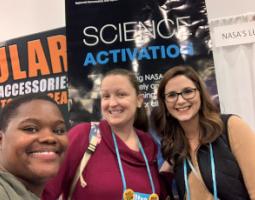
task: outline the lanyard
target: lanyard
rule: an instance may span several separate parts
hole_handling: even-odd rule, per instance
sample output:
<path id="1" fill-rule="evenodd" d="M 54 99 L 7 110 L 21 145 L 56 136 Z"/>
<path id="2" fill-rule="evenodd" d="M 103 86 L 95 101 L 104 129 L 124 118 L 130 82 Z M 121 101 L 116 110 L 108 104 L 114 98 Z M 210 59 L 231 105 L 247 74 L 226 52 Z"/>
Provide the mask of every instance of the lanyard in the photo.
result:
<path id="1" fill-rule="evenodd" d="M 117 143 L 115 134 L 112 131 L 113 142 L 114 140 L 114 145 L 117 157 L 119 169 L 121 174 L 121 176 L 123 187 L 123 192 L 127 189 L 126 186 L 126 182 L 124 173 L 122 164 L 118 147 L 118 145 Z M 153 195 L 155 192 L 155 188 L 152 177 L 149 166 L 147 157 L 141 144 L 139 139 L 138 137 L 138 142 L 139 150 L 140 150 L 145 161 L 147 171 L 149 178 L 150 183 L 152 190 Z"/>
<path id="2" fill-rule="evenodd" d="M 211 171 L 213 184 L 213 188 L 214 200 L 218 200 L 217 193 L 217 187 L 216 178 L 215 167 L 215 163 L 213 151 L 212 146 L 213 145 L 209 144 L 210 151 L 210 155 Z M 191 169 L 195 168 L 193 167 L 191 162 L 187 161 L 187 159 L 184 159 L 184 174 L 185 186 L 187 197 L 188 200 L 191 200 L 191 197 L 189 187 L 188 181 L 187 168 L 187 162 L 189 162 L 189 164 L 191 167 Z"/>

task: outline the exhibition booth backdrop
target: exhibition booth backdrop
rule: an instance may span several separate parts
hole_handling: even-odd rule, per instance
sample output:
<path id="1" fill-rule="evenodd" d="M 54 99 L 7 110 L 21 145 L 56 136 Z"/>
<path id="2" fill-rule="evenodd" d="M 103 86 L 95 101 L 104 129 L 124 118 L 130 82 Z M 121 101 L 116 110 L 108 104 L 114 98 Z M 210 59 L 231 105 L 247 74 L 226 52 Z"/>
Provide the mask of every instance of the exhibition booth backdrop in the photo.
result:
<path id="1" fill-rule="evenodd" d="M 69 96 L 71 101 L 70 114 L 70 121 L 74 124 L 84 121 L 99 120 L 102 118 L 100 111 L 100 105 L 99 88 L 102 76 L 108 71 L 115 68 L 123 68 L 131 70 L 135 72 L 140 84 L 140 89 L 143 93 L 148 114 L 157 106 L 157 100 L 156 93 L 159 81 L 160 81 L 164 72 L 173 66 L 181 64 L 188 64 L 198 71 L 206 82 L 213 98 L 217 101 L 217 88 L 215 79 L 213 58 L 205 3 L 203 0 L 189 1 L 163 1 L 131 0 L 127 1 L 119 0 L 103 0 L 99 1 L 87 0 L 71 0 L 66 2 L 66 26 L 68 65 L 69 89 Z"/>
<path id="2" fill-rule="evenodd" d="M 163 1 L 153 3 L 144 1 L 130 2 L 132 6 L 116 7 L 121 6 L 118 1 L 102 1 L 100 5 L 94 4 L 89 1 L 76 1 L 76 5 L 70 1 L 73 5 L 67 12 L 67 26 L 71 30 L 76 27 L 75 33 L 66 34 L 69 39 L 74 34 L 80 34 L 82 39 L 87 40 L 92 45 L 96 38 L 100 39 L 100 31 L 105 34 L 100 42 L 92 47 L 81 41 L 75 45 L 71 41 L 69 49 L 77 47 L 77 52 L 80 57 L 79 64 L 68 68 L 80 71 L 80 75 L 86 78 L 77 81 L 71 80 L 70 90 L 72 115 L 72 122 L 77 123 L 81 120 L 96 120 L 101 117 L 98 104 L 98 88 L 102 74 L 109 70 L 108 64 L 103 64 L 107 60 L 99 60 L 101 64 L 93 62 L 92 57 L 107 58 L 103 56 L 108 53 L 112 58 L 110 67 L 122 67 L 134 70 L 137 74 L 146 98 L 146 104 L 149 111 L 156 105 L 155 96 L 155 89 L 163 71 L 176 64 L 186 63 L 194 66 L 201 74 L 206 81 L 215 100 L 219 94 L 220 105 L 222 113 L 236 113 L 245 119 L 255 130 L 254 117 L 254 104 L 255 100 L 254 93 L 254 72 L 253 67 L 254 53 L 253 49 L 254 41 L 254 18 L 253 14 L 216 19 L 210 23 L 210 27 L 213 43 L 210 38 L 204 1 L 196 1 L 191 4 L 176 2 L 167 3 Z M 57 100 L 67 108 L 66 91 L 66 82 L 60 73 L 66 73 L 67 63 L 64 55 L 57 58 L 62 64 L 61 72 L 53 71 L 50 55 L 47 38 L 56 30 L 65 38 L 65 27 L 39 33 L 4 41 L 0 45 L 0 108 L 4 106 L 7 101 L 13 97 L 24 93 L 24 89 L 17 90 L 18 87 L 22 88 L 27 87 L 26 91 L 30 91 L 33 80 L 35 87 L 39 87 L 39 80 L 43 78 L 41 89 L 33 89 L 33 92 L 42 91 L 53 94 Z M 233 38 L 245 39 L 246 43 L 216 46 L 214 40 L 215 28 L 220 31 L 223 26 L 229 27 L 233 25 L 242 27 L 246 26 L 246 36 L 238 37 Z M 44 89 L 45 80 L 52 76 L 51 83 L 58 82 L 56 77 L 61 78 L 65 86 L 55 92 Z M 90 23 L 82 19 L 78 20 L 76 25 L 71 21 L 77 17 L 83 17 L 82 10 L 93 8 L 85 17 L 90 19 Z M 88 84 L 77 93 L 77 82 Z M 119 55 L 118 50 L 122 51 L 118 64 L 112 57 Z M 56 48 L 63 48 L 64 41 L 57 43 Z M 45 62 L 43 58 L 45 56 L 47 64 L 44 70 L 41 65 Z M 113 33 L 117 35 L 117 41 L 107 44 L 114 39 Z M 45 38 L 38 42 L 29 42 L 39 38 Z M 29 72 L 31 65 L 35 65 L 35 70 Z M 216 69 L 218 92 L 214 75 Z M 101 24 L 96 23 L 96 18 L 102 20 Z M 215 66 L 212 57 L 212 48 L 214 53 Z M 86 112 L 79 120 L 79 115 L 83 114 L 82 110 Z M 73 50 L 68 50 L 68 58 Z M 50 73 L 45 70 L 49 67 Z M 76 9 L 77 15 L 72 11 Z M 93 15 L 99 11 L 98 16 Z M 105 38 L 107 43 L 102 43 Z M 28 59 L 28 51 L 31 55 Z M 166 52 L 165 58 L 162 52 Z M 86 31 L 81 30 L 87 27 Z M 16 68 L 17 73 L 13 74 Z M 96 35 L 95 30 L 99 31 Z M 230 35 L 227 40 L 230 41 Z"/>
<path id="3" fill-rule="evenodd" d="M 68 114 L 67 106 L 68 102 L 67 79 L 67 67 L 66 44 L 65 28 L 60 28 L 58 29 L 52 30 L 35 34 L 14 39 L 6 41 L 0 44 L 0 109 L 5 106 L 7 102 L 18 96 L 33 93 L 45 93 L 52 97 L 60 106 L 65 114 L 67 120 Z"/>

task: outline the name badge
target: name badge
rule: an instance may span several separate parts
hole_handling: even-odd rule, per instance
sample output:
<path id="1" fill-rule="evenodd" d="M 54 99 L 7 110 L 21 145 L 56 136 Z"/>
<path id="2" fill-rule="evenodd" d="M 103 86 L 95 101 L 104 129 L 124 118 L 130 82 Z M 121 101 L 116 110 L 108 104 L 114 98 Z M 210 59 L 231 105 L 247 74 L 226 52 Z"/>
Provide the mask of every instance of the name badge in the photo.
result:
<path id="1" fill-rule="evenodd" d="M 134 191 L 130 189 L 126 189 L 123 194 L 123 200 L 159 200 L 159 198 L 157 194 L 149 194 L 137 192 L 134 192 Z"/>

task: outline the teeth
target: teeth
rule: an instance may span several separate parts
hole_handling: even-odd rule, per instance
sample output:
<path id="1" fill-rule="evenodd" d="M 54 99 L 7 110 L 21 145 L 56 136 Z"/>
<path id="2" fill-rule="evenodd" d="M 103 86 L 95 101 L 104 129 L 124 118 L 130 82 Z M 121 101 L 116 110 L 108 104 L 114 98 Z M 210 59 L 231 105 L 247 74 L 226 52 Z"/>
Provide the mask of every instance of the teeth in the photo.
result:
<path id="1" fill-rule="evenodd" d="M 181 108 L 177 108 L 178 111 L 185 111 L 189 109 L 189 106 Z"/>
<path id="2" fill-rule="evenodd" d="M 110 110 L 109 112 L 112 114 L 117 113 L 117 114 L 122 112 L 120 111 L 122 110 Z"/>
<path id="3" fill-rule="evenodd" d="M 55 152 L 49 151 L 44 151 L 40 152 L 33 152 L 32 154 L 42 155 L 46 155 L 55 154 Z"/>

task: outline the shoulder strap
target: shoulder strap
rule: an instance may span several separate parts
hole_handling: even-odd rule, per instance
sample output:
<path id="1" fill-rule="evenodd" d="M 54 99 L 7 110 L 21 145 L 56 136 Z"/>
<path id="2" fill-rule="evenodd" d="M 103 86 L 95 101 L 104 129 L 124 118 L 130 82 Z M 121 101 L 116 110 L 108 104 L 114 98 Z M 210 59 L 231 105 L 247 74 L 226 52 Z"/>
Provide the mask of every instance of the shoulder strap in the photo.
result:
<path id="1" fill-rule="evenodd" d="M 228 131 L 228 122 L 229 118 L 233 115 L 229 114 L 222 114 L 221 117 L 222 120 L 224 125 L 223 133 L 222 137 L 223 136 L 229 148 L 230 148 L 229 136 Z"/>
<path id="2" fill-rule="evenodd" d="M 84 179 L 82 175 L 82 173 L 86 166 L 91 156 L 94 152 L 95 151 L 97 146 L 101 141 L 101 135 L 99 127 L 99 122 L 91 122 L 91 126 L 89 136 L 89 144 L 84 154 L 76 171 L 75 176 L 71 185 L 70 190 L 68 196 L 68 200 L 71 200 L 75 187 L 79 179 L 80 179 L 80 183 L 82 187 L 85 187 L 87 184 Z"/>

